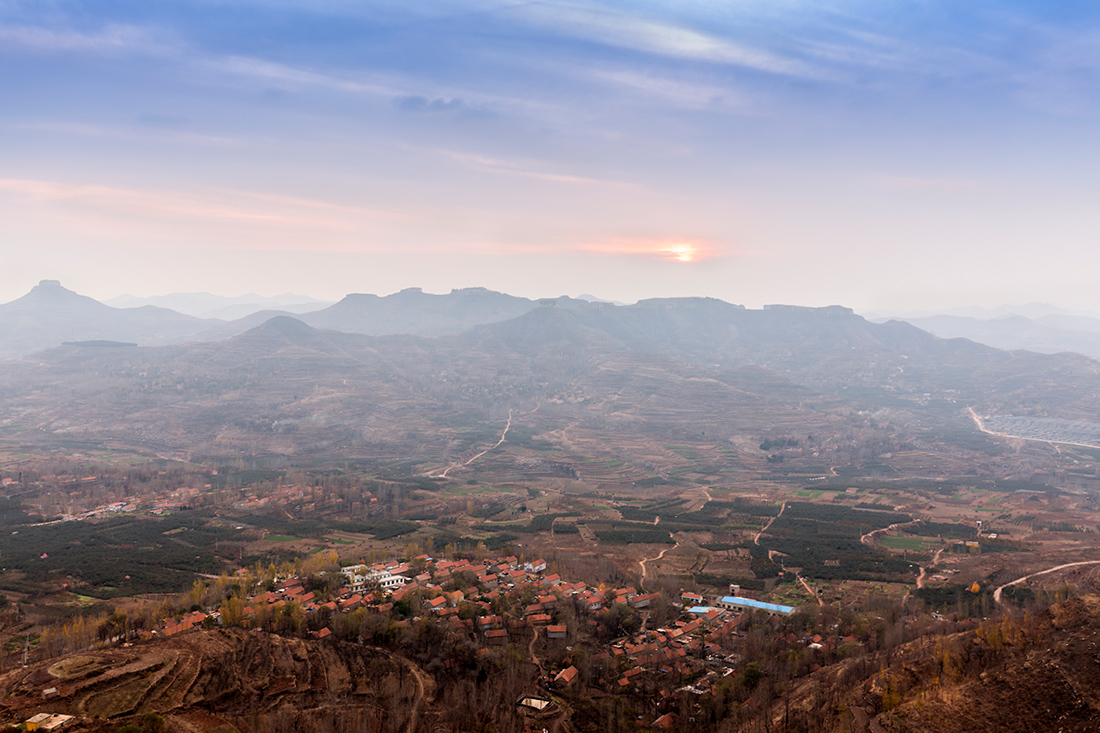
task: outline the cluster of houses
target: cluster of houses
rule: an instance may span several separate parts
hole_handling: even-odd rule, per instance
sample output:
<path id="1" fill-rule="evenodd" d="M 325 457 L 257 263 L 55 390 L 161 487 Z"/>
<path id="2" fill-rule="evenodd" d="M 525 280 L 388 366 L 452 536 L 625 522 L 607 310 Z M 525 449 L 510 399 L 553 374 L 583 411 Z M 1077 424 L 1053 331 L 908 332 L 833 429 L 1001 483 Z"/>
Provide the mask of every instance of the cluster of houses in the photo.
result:
<path id="1" fill-rule="evenodd" d="M 542 682 L 548 687 L 566 688 L 574 684 L 581 674 L 568 653 L 569 646 L 585 635 L 585 626 L 598 626 L 594 613 L 620 605 L 643 610 L 661 596 L 657 593 L 643 593 L 632 587 L 614 588 L 567 581 L 549 570 L 544 560 L 523 561 L 513 556 L 480 560 L 444 560 L 421 556 L 410 561 L 351 565 L 340 568 L 346 582 L 335 592 L 323 599 L 306 590 L 299 578 L 284 579 L 273 588 L 244 601 L 243 618 L 251 617 L 262 604 L 272 609 L 295 602 L 306 614 L 326 609 L 335 614 L 363 608 L 387 614 L 397 602 L 417 600 L 407 611 L 422 618 L 433 618 L 451 632 L 478 639 L 485 648 L 530 640 L 532 633 L 560 646 L 565 653 L 562 667 L 549 670 Z M 736 660 L 716 654 L 716 645 L 732 635 L 743 635 L 755 612 L 766 612 L 776 627 L 794 608 L 736 596 L 724 596 L 709 603 L 700 595 L 684 592 L 676 605 L 684 608 L 680 618 L 664 627 L 651 629 L 614 641 L 589 659 L 597 665 L 598 682 L 608 688 L 626 689 L 642 683 L 668 698 L 682 679 L 694 680 L 685 690 L 698 694 L 705 693 L 714 682 L 733 671 Z M 161 634 L 170 636 L 202 625 L 208 619 L 220 623 L 219 612 L 194 611 L 167 623 Z M 582 615 L 558 613 L 565 603 Z M 328 627 L 313 633 L 316 639 L 332 635 Z"/>

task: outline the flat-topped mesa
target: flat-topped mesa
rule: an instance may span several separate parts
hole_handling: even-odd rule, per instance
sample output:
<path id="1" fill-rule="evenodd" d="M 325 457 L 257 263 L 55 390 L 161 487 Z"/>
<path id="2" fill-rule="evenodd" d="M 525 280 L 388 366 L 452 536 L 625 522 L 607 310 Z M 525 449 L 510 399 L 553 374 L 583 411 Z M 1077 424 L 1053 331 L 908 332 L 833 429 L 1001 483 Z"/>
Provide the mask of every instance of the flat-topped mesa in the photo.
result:
<path id="1" fill-rule="evenodd" d="M 845 306 L 834 305 L 819 307 L 800 306 L 781 304 L 765 304 L 762 310 L 771 311 L 798 313 L 818 313 L 830 315 L 842 315 L 844 316 L 855 315 L 854 310 Z"/>

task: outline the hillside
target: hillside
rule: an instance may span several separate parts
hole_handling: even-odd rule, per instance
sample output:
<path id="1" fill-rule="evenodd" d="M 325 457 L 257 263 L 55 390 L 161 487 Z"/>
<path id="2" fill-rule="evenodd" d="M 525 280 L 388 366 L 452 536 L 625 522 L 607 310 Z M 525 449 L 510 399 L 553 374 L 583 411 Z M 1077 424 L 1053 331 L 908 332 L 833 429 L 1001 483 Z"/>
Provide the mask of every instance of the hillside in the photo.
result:
<path id="1" fill-rule="evenodd" d="M 1068 600 L 1031 614 L 985 622 L 973 630 L 949 635 L 932 635 L 890 651 L 844 661 L 817 672 L 796 687 L 790 702 L 770 711 L 776 726 L 786 719 L 785 730 L 842 731 L 873 731 L 891 733 L 965 733 L 971 731 L 1031 732 L 1041 730 L 1094 731 L 1100 716 L 1100 667 L 1097 663 L 1097 646 L 1100 640 L 1100 596 L 1086 596 Z"/>
<path id="2" fill-rule="evenodd" d="M 551 432 L 570 424 L 622 435 L 751 442 L 766 429 L 833 435 L 837 446 L 870 425 L 860 412 L 877 412 L 878 453 L 916 441 L 992 450 L 973 426 L 967 406 L 985 414 L 1024 414 L 1087 421 L 1100 410 L 1100 364 L 1076 355 L 1003 352 L 964 340 L 941 340 L 904 323 L 872 324 L 843 308 L 814 309 L 777 307 L 754 311 L 707 298 L 643 302 L 633 306 L 541 304 L 515 318 L 436 338 L 401 335 L 370 336 L 318 329 L 290 316 L 278 316 L 229 339 L 170 346 L 102 348 L 74 344 L 43 352 L 33 361 L 0 364 L 0 389 L 6 410 L 0 417 L 1 436 L 17 442 L 106 441 L 183 457 L 335 455 L 440 461 L 473 445 L 477 436 L 458 427 L 472 424 L 499 425 L 509 413 L 536 432 Z"/>
<path id="3" fill-rule="evenodd" d="M 172 731 L 335 730 L 361 732 L 431 729 L 433 720 L 461 721 L 468 718 L 469 706 L 455 705 L 453 693 L 437 701 L 436 681 L 414 662 L 382 650 L 341 642 L 305 640 L 261 632 L 230 629 L 207 631 L 135 646 L 86 652 L 44 662 L 0 676 L 4 717 L 33 714 L 41 709 L 81 717 L 81 730 L 112 731 L 128 719 L 140 722 L 147 714 L 161 714 Z M 513 714 L 509 699 L 501 705 L 499 690 L 496 702 L 481 711 L 487 715 L 500 705 L 506 718 Z M 43 704 L 43 689 L 56 688 L 59 696 Z"/>

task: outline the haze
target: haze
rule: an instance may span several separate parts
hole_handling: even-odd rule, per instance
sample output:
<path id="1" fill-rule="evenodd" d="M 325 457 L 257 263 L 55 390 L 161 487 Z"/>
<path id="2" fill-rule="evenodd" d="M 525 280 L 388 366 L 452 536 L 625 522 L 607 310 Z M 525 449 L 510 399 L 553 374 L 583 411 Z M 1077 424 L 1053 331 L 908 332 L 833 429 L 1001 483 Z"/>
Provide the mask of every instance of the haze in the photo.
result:
<path id="1" fill-rule="evenodd" d="M 1097 122 L 1100 25 L 1094 3 L 1078 2 L 879 3 L 853 2 L 634 3 L 392 2 L 19 2 L 0 2 L 0 232 L 5 264 L 0 300 L 12 300 L 46 277 L 99 299 L 180 291 L 299 293 L 334 301 L 349 292 L 389 293 L 413 285 L 435 292 L 476 285 L 531 297 L 589 292 L 621 302 L 656 296 L 708 295 L 752 306 L 773 302 L 889 310 L 1043 301 L 1094 310 L 1098 308 Z"/>

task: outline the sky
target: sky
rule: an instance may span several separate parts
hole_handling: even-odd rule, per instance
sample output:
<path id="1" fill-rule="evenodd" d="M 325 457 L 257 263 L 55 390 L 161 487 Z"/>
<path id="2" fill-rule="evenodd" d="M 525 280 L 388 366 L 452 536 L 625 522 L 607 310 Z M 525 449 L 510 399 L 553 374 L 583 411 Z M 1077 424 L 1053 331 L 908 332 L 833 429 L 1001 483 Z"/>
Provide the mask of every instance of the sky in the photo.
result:
<path id="1" fill-rule="evenodd" d="M 202 0 L 0 0 L 0 301 L 15 299 L 45 278 L 95 298 L 205 291 L 224 295 L 300 293 L 323 299 L 420 287 L 432 293 L 476 285 L 532 298 L 587 293 L 624 302 L 650 297 L 709 296 L 744 304 L 840 305 L 880 311 L 1036 302 L 1100 312 L 1100 7 L 1093 1 L 697 0 L 614 2 Z"/>

